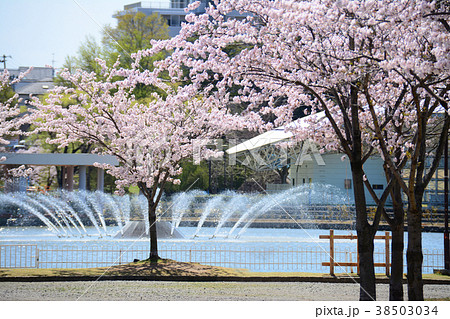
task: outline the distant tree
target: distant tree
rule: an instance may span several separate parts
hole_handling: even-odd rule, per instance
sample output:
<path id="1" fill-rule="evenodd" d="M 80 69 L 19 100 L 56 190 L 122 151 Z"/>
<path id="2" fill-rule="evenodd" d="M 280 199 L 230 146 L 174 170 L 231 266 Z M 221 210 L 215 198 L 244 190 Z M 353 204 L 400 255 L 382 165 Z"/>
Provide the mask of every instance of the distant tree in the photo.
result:
<path id="1" fill-rule="evenodd" d="M 0 103 L 8 103 L 6 102 L 11 101 L 9 102 L 11 105 L 15 105 L 16 103 L 17 98 L 14 91 L 11 87 L 10 85 L 6 85 L 0 88 Z"/>
<path id="2" fill-rule="evenodd" d="M 84 41 L 78 50 L 78 54 L 75 58 L 75 65 L 77 69 L 81 69 L 88 72 L 94 72 L 100 75 L 101 69 L 96 61 L 97 58 L 103 58 L 105 54 L 103 47 L 98 43 L 94 37 L 90 36 L 86 36 L 85 43 Z"/>
<path id="3" fill-rule="evenodd" d="M 66 56 L 63 68 L 73 73 L 79 69 L 88 72 L 93 72 L 100 77 L 101 71 L 96 59 L 101 59 L 105 61 L 107 66 L 112 67 L 119 59 L 121 67 L 130 69 L 134 60 L 132 56 L 137 52 L 144 49 L 148 49 L 152 47 L 151 40 L 169 39 L 168 26 L 166 20 L 156 13 L 148 16 L 140 12 L 136 13 L 128 12 L 120 12 L 115 15 L 118 22 L 116 27 L 109 26 L 105 26 L 102 35 L 102 40 L 100 44 L 91 36 L 87 36 L 75 56 Z M 155 61 L 166 57 L 166 52 L 158 52 L 157 54 L 140 59 L 139 64 L 139 70 L 151 70 Z M 148 98 L 157 88 L 138 83 L 133 89 L 134 94 L 138 100 Z M 67 83 L 61 76 L 57 76 L 56 83 L 60 85 L 69 86 L 73 84 Z"/>
<path id="4" fill-rule="evenodd" d="M 170 193 L 189 190 L 191 188 L 199 189 L 207 191 L 208 189 L 208 169 L 207 162 L 203 161 L 197 165 L 190 159 L 181 162 L 180 165 L 182 168 L 182 173 L 177 177 L 180 181 L 180 185 L 173 184 L 169 184 L 165 189 L 166 193 Z"/>
<path id="5" fill-rule="evenodd" d="M 66 69 L 70 72 L 74 72 L 79 69 L 83 70 L 87 72 L 93 72 L 100 75 L 101 70 L 98 63 L 96 61 L 97 58 L 104 58 L 105 56 L 104 49 L 96 40 L 93 36 L 87 35 L 85 40 L 80 46 L 78 50 L 76 55 L 72 56 L 66 56 L 65 60 L 63 64 L 63 69 Z M 71 84 L 66 82 L 60 75 L 57 75 L 55 79 L 55 83 L 61 85 L 69 85 Z"/>
<path id="6" fill-rule="evenodd" d="M 74 72 L 79 69 L 89 72 L 94 72 L 99 73 L 100 69 L 95 59 L 104 57 L 103 49 L 93 36 L 89 35 L 85 37 L 85 41 L 81 44 L 78 50 L 76 55 L 71 56 L 67 56 L 63 64 L 63 68 L 69 70 L 70 72 Z"/>
<path id="7" fill-rule="evenodd" d="M 121 66 L 129 69 L 134 61 L 131 56 L 132 54 L 142 50 L 151 48 L 151 40 L 157 40 L 168 39 L 169 35 L 168 26 L 166 20 L 157 13 L 147 15 L 141 12 L 134 13 L 130 12 L 120 12 L 116 14 L 117 23 L 117 27 L 106 26 L 104 30 L 102 42 L 104 46 L 106 58 L 110 65 L 114 63 L 120 55 Z M 153 62 L 157 59 L 164 57 L 164 53 L 140 60 L 139 64 L 142 69 L 152 70 Z"/>

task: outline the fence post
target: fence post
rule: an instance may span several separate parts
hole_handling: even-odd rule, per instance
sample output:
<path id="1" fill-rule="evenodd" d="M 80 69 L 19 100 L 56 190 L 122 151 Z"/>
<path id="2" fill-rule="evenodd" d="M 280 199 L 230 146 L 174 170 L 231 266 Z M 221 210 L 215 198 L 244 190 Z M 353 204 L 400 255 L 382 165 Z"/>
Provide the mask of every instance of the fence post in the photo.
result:
<path id="1" fill-rule="evenodd" d="M 352 254 L 351 250 L 349 253 L 350 261 L 350 263 L 353 263 Z M 350 266 L 350 270 L 353 275 L 353 266 Z"/>
<path id="2" fill-rule="evenodd" d="M 390 274 L 390 258 L 389 235 L 389 231 L 385 231 L 385 254 L 386 272 L 386 276 L 389 276 Z"/>
<path id="3" fill-rule="evenodd" d="M 332 229 L 330 229 L 330 275 L 333 276 L 334 276 L 334 230 Z"/>
<path id="4" fill-rule="evenodd" d="M 357 275 L 360 275 L 360 260 L 359 249 L 358 251 L 359 247 L 359 240 L 357 236 Z"/>

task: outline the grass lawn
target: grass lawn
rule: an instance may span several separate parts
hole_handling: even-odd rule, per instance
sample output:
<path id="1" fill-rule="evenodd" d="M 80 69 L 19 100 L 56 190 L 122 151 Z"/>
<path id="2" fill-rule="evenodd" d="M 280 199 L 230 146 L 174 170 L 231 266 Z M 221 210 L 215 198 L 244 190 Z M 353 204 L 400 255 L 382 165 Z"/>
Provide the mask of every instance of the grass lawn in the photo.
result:
<path id="1" fill-rule="evenodd" d="M 164 259 L 157 262 L 143 261 L 109 267 L 95 268 L 71 269 L 0 269 L 0 277 L 37 277 L 41 278 L 48 277 L 67 277 L 90 276 L 94 277 L 105 276 L 142 276 L 165 277 L 169 276 L 208 277 L 238 277 L 242 278 L 263 277 L 299 277 L 322 278 L 330 278 L 330 274 L 314 273 L 292 272 L 253 272 L 243 269 L 236 269 L 203 265 L 196 263 L 177 262 L 172 260 Z M 426 279 L 446 281 L 450 284 L 450 276 L 434 274 L 424 274 L 422 278 Z M 337 274 L 336 277 L 341 278 L 350 276 L 355 278 L 359 277 L 355 274 Z M 384 279 L 388 278 L 383 274 L 378 274 L 377 278 Z"/>

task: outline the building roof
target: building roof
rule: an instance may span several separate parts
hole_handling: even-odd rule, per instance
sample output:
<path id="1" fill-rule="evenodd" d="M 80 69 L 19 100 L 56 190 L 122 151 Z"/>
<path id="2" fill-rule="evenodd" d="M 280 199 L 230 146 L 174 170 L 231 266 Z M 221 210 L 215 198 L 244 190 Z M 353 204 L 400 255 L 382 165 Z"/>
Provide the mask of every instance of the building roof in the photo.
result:
<path id="1" fill-rule="evenodd" d="M 0 165 L 25 165 L 48 166 L 92 166 L 96 163 L 105 164 L 109 164 L 118 167 L 119 163 L 115 156 L 108 155 L 86 154 L 77 153 L 73 154 L 53 153 L 47 153 L 43 154 L 35 153 L 0 153 L 0 158 L 5 157 L 5 160 L 0 162 Z"/>
<path id="2" fill-rule="evenodd" d="M 19 75 L 28 71 L 26 75 L 20 82 L 13 84 L 12 89 L 20 95 L 40 95 L 44 94 L 49 90 L 53 89 L 55 86 L 53 82 L 54 73 L 54 69 L 51 67 L 35 67 L 31 68 L 22 66 L 16 69 L 8 69 L 11 78 L 17 78 Z M 4 70 L 0 70 L 1 73 Z"/>
<path id="3" fill-rule="evenodd" d="M 33 67 L 23 79 L 23 81 L 30 80 L 32 81 L 52 79 L 54 75 L 54 69 L 51 67 Z M 8 69 L 10 76 L 17 77 L 22 73 L 26 72 L 31 68 L 22 66 L 17 69 Z"/>
<path id="4" fill-rule="evenodd" d="M 299 127 L 307 128 L 309 125 L 308 119 L 311 117 L 306 116 L 288 124 L 285 126 L 280 127 L 264 133 L 257 136 L 233 147 L 229 148 L 226 152 L 231 155 L 255 150 L 271 144 L 276 144 L 282 142 L 286 142 L 290 140 L 294 135 L 289 129 Z M 319 121 L 325 117 L 324 112 L 321 112 L 314 115 Z"/>
<path id="5" fill-rule="evenodd" d="M 280 127 L 273 130 L 266 132 L 248 140 L 242 143 L 230 148 L 226 151 L 229 155 L 254 150 L 260 148 L 266 145 L 273 144 L 284 141 L 286 141 L 293 137 L 292 132 L 286 132 L 284 127 Z"/>
<path id="6" fill-rule="evenodd" d="M 55 86 L 52 80 L 51 79 L 49 80 L 40 81 L 34 82 L 25 82 L 27 81 L 17 83 L 14 87 L 14 91 L 20 95 L 39 95 L 47 93 L 47 91 L 53 89 Z"/>

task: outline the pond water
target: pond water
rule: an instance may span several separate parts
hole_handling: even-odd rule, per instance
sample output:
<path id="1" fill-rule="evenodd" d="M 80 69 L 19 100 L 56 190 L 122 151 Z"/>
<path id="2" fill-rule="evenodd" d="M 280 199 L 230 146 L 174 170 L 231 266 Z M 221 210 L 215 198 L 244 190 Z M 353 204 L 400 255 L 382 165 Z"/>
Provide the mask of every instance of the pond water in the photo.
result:
<path id="1" fill-rule="evenodd" d="M 328 235 L 330 230 L 316 229 L 250 228 L 239 238 L 226 238 L 219 236 L 212 238 L 215 231 L 215 227 L 203 227 L 201 232 L 198 237 L 192 238 L 197 231 L 197 227 L 179 227 L 178 230 L 186 237 L 182 239 L 159 239 L 159 243 L 168 243 L 175 244 L 180 243 L 197 245 L 198 244 L 206 245 L 213 244 L 239 244 L 244 246 L 253 247 L 264 245 L 299 245 L 303 247 L 328 247 L 329 239 L 319 239 L 319 235 Z M 21 244 L 28 243 L 51 244 L 58 244 L 63 245 L 80 243 L 83 244 L 120 244 L 133 243 L 140 244 L 148 242 L 148 238 L 134 239 L 116 239 L 112 237 L 119 231 L 118 227 L 110 226 L 108 229 L 108 236 L 100 238 L 94 227 L 85 227 L 89 236 L 79 237 L 59 237 L 50 231 L 45 227 L 0 227 L 0 244 Z M 423 249 L 431 250 L 436 249 L 443 249 L 443 234 L 439 233 L 423 233 Z M 336 245 L 343 247 L 352 247 L 356 245 L 356 241 L 344 240 L 336 240 Z M 345 235 L 356 235 L 356 231 L 344 230 L 334 230 L 334 234 Z M 385 245 L 384 240 L 375 240 L 375 246 L 381 249 Z M 384 231 L 379 231 L 376 235 L 384 235 Z M 224 227 L 224 234 L 231 228 Z M 407 243 L 407 233 L 405 233 L 405 247 Z"/>
<path id="2" fill-rule="evenodd" d="M 192 238 L 197 231 L 197 227 L 179 227 L 180 232 L 184 235 L 184 239 L 158 239 L 160 256 L 180 261 L 188 261 L 234 268 L 244 268 L 254 271 L 291 271 L 328 272 L 329 268 L 320 265 L 329 260 L 329 239 L 319 239 L 319 235 L 328 235 L 330 230 L 312 229 L 288 229 L 250 228 L 239 238 L 212 237 L 215 231 L 214 227 L 203 227 L 198 237 Z M 31 251 L 27 257 L 18 257 L 30 262 L 29 267 L 35 267 L 38 259 L 40 268 L 82 268 L 90 266 L 105 266 L 117 263 L 129 262 L 135 259 L 145 259 L 148 254 L 148 239 L 116 239 L 112 237 L 119 231 L 119 227 L 108 227 L 110 236 L 98 237 L 95 227 L 87 227 L 88 237 L 57 237 L 45 227 L 1 227 L 0 232 L 0 246 L 4 246 L 0 252 L 0 267 L 14 266 L 7 261 L 13 259 L 19 250 L 6 250 L 5 245 L 21 246 L 30 245 L 39 249 L 39 258 Z M 439 233 L 423 233 L 424 265 L 424 273 L 430 273 L 433 269 L 442 267 L 443 261 L 443 235 Z M 356 240 L 335 240 L 336 260 L 356 262 Z M 384 262 L 385 240 L 375 240 L 375 262 Z M 356 235 L 356 231 L 334 230 L 334 234 L 347 235 Z M 349 266 L 336 272 L 357 271 Z M 407 234 L 405 234 L 405 248 L 407 241 Z M 230 229 L 224 228 L 224 234 Z M 376 235 L 384 235 L 383 231 Z"/>

